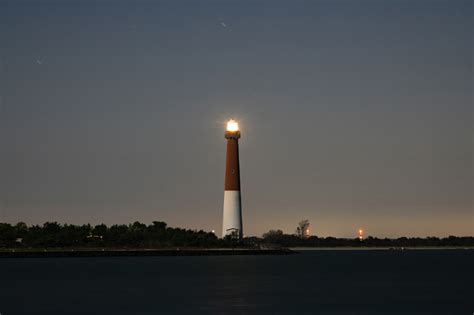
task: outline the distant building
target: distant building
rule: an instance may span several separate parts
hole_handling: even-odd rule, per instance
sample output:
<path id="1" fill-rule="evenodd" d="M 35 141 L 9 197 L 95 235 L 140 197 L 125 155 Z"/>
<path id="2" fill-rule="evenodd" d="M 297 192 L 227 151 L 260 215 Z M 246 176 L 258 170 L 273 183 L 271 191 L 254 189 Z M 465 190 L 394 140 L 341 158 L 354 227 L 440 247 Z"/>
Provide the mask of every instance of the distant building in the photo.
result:
<path id="1" fill-rule="evenodd" d="M 97 235 L 90 233 L 88 233 L 90 234 L 85 237 L 88 239 L 103 239 L 103 236 L 101 235 Z"/>

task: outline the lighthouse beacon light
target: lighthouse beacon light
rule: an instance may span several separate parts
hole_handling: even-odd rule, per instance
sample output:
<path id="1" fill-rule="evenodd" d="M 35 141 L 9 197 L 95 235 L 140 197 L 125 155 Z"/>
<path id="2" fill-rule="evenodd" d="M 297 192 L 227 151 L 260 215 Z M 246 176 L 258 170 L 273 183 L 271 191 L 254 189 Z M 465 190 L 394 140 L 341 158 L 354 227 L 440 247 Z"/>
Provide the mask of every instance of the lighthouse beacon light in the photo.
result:
<path id="1" fill-rule="evenodd" d="M 237 122 L 235 120 L 231 119 L 227 122 L 227 131 L 234 132 L 239 131 L 239 126 Z"/>

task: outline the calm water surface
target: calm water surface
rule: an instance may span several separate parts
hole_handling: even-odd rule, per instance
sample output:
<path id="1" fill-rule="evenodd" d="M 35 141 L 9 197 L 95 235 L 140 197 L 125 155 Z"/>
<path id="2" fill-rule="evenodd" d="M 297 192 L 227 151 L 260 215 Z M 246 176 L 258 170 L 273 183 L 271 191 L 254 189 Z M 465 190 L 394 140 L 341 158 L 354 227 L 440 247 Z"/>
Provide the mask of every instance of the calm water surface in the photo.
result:
<path id="1" fill-rule="evenodd" d="M 1 315 L 26 314 L 166 314 L 173 313 L 192 314 L 441 314 L 474 314 L 474 250 L 440 250 L 435 251 L 314 251 L 287 256 L 158 257 L 60 258 L 0 259 L 0 311 Z"/>

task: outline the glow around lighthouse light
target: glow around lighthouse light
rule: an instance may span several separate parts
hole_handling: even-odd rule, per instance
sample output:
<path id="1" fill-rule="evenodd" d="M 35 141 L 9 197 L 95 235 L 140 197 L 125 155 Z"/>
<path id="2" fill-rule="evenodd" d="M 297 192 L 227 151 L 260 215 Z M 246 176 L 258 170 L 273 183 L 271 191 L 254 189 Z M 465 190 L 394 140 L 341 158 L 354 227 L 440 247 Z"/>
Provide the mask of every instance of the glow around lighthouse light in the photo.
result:
<path id="1" fill-rule="evenodd" d="M 234 132 L 239 131 L 239 127 L 237 122 L 234 120 L 232 119 L 227 122 L 227 131 Z"/>

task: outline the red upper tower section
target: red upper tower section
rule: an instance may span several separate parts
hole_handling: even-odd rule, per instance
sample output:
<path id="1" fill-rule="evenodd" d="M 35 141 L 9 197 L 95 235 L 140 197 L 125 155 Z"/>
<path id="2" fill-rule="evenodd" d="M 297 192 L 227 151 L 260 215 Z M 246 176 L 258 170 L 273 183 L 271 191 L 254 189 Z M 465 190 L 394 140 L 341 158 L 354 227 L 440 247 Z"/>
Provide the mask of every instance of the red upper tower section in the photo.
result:
<path id="1" fill-rule="evenodd" d="M 238 141 L 241 135 L 239 129 L 238 123 L 231 119 L 227 124 L 227 129 L 225 133 L 225 137 L 227 140 L 226 161 L 225 182 L 225 191 L 240 191 L 240 177 L 239 156 L 239 152 Z"/>

